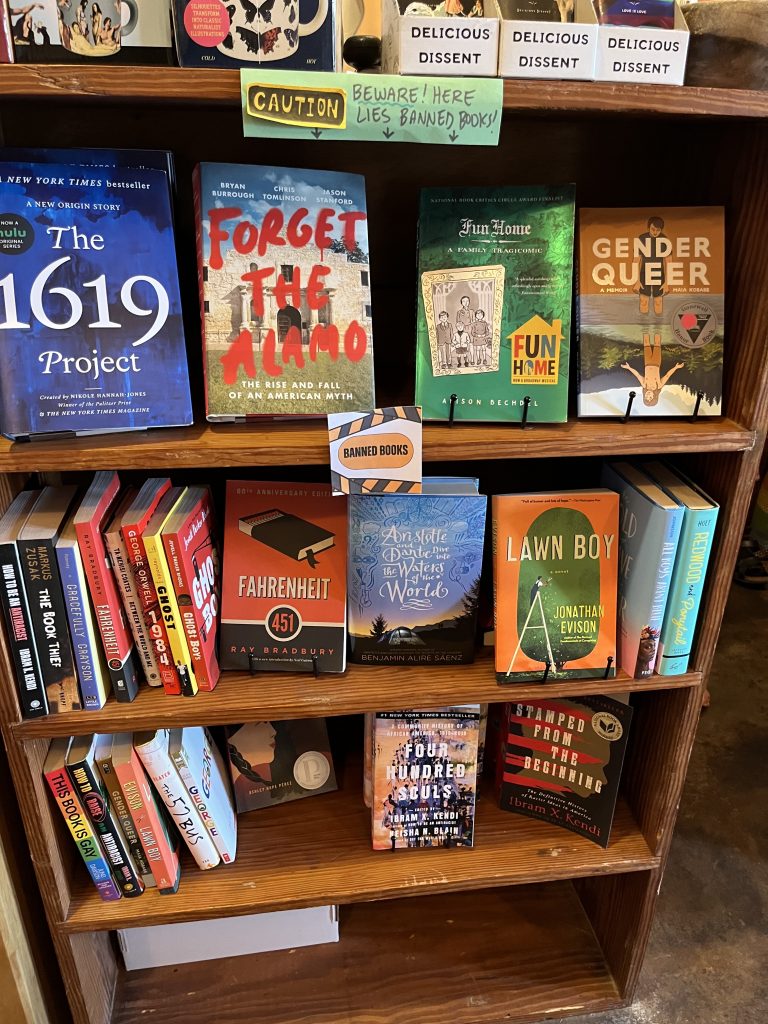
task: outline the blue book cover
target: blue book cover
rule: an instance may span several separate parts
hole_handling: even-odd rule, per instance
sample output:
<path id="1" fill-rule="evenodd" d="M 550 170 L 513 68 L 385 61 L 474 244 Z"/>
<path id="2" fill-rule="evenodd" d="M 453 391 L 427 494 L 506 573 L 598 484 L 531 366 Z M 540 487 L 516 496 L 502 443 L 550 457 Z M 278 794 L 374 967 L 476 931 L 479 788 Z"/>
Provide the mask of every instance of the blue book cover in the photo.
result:
<path id="1" fill-rule="evenodd" d="M 424 481 L 425 494 L 349 496 L 348 616 L 350 640 L 350 661 L 362 663 L 422 664 L 466 663 L 474 660 L 475 640 L 487 498 L 477 494 L 429 494 L 429 481 Z"/>
<path id="2" fill-rule="evenodd" d="M 643 467 L 669 494 L 683 506 L 683 521 L 660 640 L 655 672 L 665 675 L 678 675 L 688 671 L 702 595 L 719 509 L 718 505 L 689 481 L 675 473 L 662 463 L 652 462 Z"/>
<path id="3" fill-rule="evenodd" d="M 618 590 L 619 667 L 634 679 L 650 677 L 654 670 L 683 516 L 683 508 L 646 475 L 627 463 L 612 463 L 603 467 L 602 484 L 620 493 L 620 556 Z"/>
<path id="4" fill-rule="evenodd" d="M 99 433 L 191 424 L 192 415 L 167 174 L 157 170 L 15 162 L 0 165 L 0 430 L 13 439 L 61 433 Z"/>

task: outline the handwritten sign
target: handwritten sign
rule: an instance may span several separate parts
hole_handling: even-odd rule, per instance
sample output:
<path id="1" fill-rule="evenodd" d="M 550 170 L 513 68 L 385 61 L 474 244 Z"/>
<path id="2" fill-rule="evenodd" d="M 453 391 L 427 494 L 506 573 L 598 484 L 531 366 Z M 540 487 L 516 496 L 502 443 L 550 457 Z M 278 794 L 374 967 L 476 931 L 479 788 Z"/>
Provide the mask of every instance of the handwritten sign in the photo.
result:
<path id="1" fill-rule="evenodd" d="M 400 76 L 327 73 L 289 73 L 242 68 L 241 87 L 244 136 L 257 138 L 274 137 L 298 139 L 414 142 L 453 145 L 498 145 L 502 111 L 503 82 L 499 79 L 404 78 Z"/>
<path id="2" fill-rule="evenodd" d="M 334 494 L 383 494 L 422 493 L 422 423 L 421 408 L 412 406 L 380 407 L 370 412 L 349 412 L 328 414 L 331 479 Z"/>

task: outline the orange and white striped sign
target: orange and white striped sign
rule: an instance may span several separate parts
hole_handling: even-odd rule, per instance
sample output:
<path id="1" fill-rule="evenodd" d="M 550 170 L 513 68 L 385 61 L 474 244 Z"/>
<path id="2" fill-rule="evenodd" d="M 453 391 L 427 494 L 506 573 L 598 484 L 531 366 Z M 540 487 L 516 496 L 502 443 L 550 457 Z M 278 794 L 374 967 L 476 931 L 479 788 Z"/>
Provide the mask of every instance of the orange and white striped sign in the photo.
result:
<path id="1" fill-rule="evenodd" d="M 336 494 L 366 494 L 421 493 L 422 470 L 421 409 L 415 406 L 395 406 L 376 409 L 369 413 L 355 412 L 329 414 L 328 421 L 332 488 Z"/>

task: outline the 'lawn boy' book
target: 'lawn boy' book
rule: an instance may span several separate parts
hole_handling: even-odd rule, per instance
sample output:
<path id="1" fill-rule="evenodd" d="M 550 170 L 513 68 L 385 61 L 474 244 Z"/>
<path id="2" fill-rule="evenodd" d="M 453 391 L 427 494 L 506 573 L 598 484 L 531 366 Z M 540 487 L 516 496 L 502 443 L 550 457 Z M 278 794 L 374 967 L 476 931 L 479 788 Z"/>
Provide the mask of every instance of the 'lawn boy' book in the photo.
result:
<path id="1" fill-rule="evenodd" d="M 631 416 L 688 416 L 697 408 L 699 416 L 719 416 L 721 412 L 724 338 L 724 211 L 722 207 L 655 208 L 579 210 L 579 371 L 578 412 L 580 416 L 625 416 L 632 390 L 636 395 L 631 408 Z"/>
<path id="2" fill-rule="evenodd" d="M 374 404 L 370 277 L 364 180 L 358 175 L 286 168 L 204 163 L 196 169 L 195 188 L 207 417 L 210 421 L 228 421 L 257 416 L 306 416 L 371 409 Z"/>
<path id="3" fill-rule="evenodd" d="M 567 418 L 574 223 L 574 186 L 532 186 L 497 188 L 431 188 L 422 190 L 419 225 L 419 287 L 417 325 L 416 404 L 422 406 L 425 421 L 449 419 L 452 393 L 457 396 L 454 412 L 456 420 L 489 421 L 520 420 L 525 398 L 529 397 L 528 420 L 534 422 L 563 422 Z"/>

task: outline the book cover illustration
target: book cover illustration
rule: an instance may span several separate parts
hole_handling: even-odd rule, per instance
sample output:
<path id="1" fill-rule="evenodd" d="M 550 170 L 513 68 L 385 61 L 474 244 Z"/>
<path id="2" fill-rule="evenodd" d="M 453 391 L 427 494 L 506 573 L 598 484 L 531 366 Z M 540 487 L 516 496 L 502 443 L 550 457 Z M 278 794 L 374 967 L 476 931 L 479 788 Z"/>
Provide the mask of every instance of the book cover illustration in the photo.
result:
<path id="1" fill-rule="evenodd" d="M 696 407 L 700 416 L 721 415 L 724 338 L 724 210 L 720 207 L 682 208 L 580 209 L 579 252 L 579 373 L 578 412 L 580 416 L 625 416 L 632 390 L 636 395 L 631 408 L 631 416 L 690 416 Z"/>
<path id="2" fill-rule="evenodd" d="M 337 790 L 337 784 L 326 723 L 323 718 L 299 720 L 251 722 L 232 727 L 228 734 L 229 761 L 237 812 L 241 813 Z"/>
<path id="3" fill-rule="evenodd" d="M 425 420 L 449 419 L 452 393 L 457 395 L 454 413 L 456 420 L 503 421 L 519 419 L 525 396 L 531 398 L 528 419 L 541 422 L 561 422 L 566 419 L 573 259 L 574 187 L 531 186 L 518 188 L 431 188 L 422 190 L 419 225 L 419 284 L 417 330 L 416 403 L 422 406 Z"/>
<path id="4" fill-rule="evenodd" d="M 632 711 L 629 705 L 606 696 L 597 695 L 577 698 L 507 704 L 503 718 L 501 754 L 497 767 L 497 788 L 500 808 L 565 828 L 604 848 L 608 846 Z"/>
<path id="5" fill-rule="evenodd" d="M 479 705 L 468 705 L 463 707 L 376 713 L 373 728 L 372 846 L 376 850 L 393 850 L 409 848 L 468 847 L 473 846 L 477 775 Z"/>
<path id="6" fill-rule="evenodd" d="M 0 300 L 0 429 L 12 439 L 59 432 L 92 433 L 189 424 L 192 418 L 168 180 L 163 172 L 149 169 L 74 167 L 68 164 L 0 163 L 0 226 L 3 235 L 0 254 L 3 285 Z"/>
<path id="7" fill-rule="evenodd" d="M 493 496 L 494 577 L 496 640 L 496 672 L 499 683 L 615 675 L 619 521 L 619 496 L 614 491 L 593 490 Z"/>
<path id="8" fill-rule="evenodd" d="M 226 492 L 220 657 L 222 669 L 343 672 L 346 660 L 346 626 L 347 498 L 332 495 L 330 484 L 280 483 L 229 480 Z"/>
<path id="9" fill-rule="evenodd" d="M 207 416 L 212 421 L 283 415 L 306 416 L 374 408 L 370 267 L 364 178 L 335 172 L 223 164 L 200 164 L 195 183 Z"/>
<path id="10" fill-rule="evenodd" d="M 483 494 L 425 494 L 417 495 L 352 495 L 349 500 L 349 558 L 348 573 L 350 660 L 364 663 L 423 664 L 465 663 L 474 660 L 475 641 L 487 499 Z M 425 492 L 430 488 L 429 480 L 424 481 Z"/>

